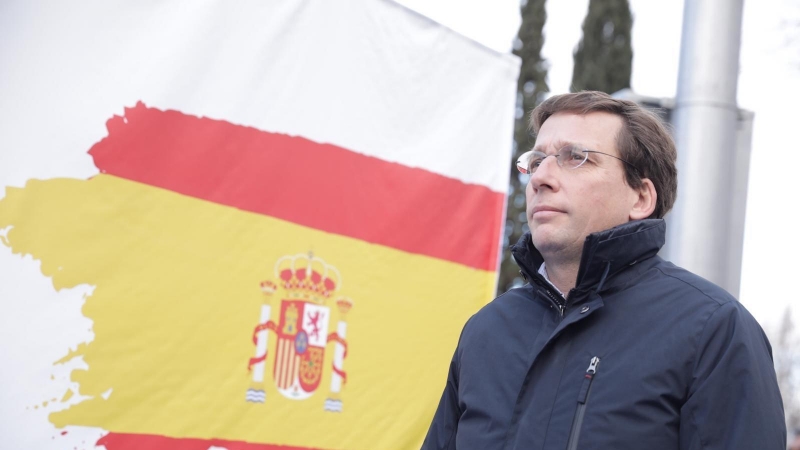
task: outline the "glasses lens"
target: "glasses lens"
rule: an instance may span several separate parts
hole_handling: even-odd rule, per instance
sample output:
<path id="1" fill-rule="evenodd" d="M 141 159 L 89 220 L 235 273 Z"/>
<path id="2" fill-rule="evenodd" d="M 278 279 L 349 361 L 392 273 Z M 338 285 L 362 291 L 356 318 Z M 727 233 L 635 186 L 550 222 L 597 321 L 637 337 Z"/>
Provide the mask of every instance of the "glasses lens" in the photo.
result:
<path id="1" fill-rule="evenodd" d="M 588 157 L 588 153 L 574 146 L 568 146 L 561 149 L 558 153 L 558 158 L 561 166 L 573 169 L 578 167 L 584 163 Z"/>
<path id="2" fill-rule="evenodd" d="M 517 161 L 517 170 L 524 174 L 529 175 L 537 168 L 532 165 L 534 154 L 533 150 L 531 150 L 522 154 Z"/>
<path id="3" fill-rule="evenodd" d="M 542 155 L 539 152 L 529 151 L 520 156 L 516 164 L 519 171 L 524 174 L 529 174 L 533 173 L 538 165 L 540 164 Z"/>

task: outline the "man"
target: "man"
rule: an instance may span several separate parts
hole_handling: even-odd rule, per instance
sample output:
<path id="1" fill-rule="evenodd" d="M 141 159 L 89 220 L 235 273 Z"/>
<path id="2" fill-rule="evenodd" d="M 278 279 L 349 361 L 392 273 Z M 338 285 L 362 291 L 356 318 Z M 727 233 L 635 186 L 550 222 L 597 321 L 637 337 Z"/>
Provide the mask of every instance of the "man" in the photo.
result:
<path id="1" fill-rule="evenodd" d="M 641 450 L 786 449 L 786 435 L 782 403 L 773 367 L 770 344 L 758 324 L 740 303 L 719 287 L 656 256 L 666 237 L 663 217 L 673 205 L 677 188 L 675 144 L 658 118 L 635 104 L 593 91 L 551 97 L 533 111 L 530 125 L 536 137 L 534 148 L 519 159 L 518 168 L 531 176 L 526 192 L 529 232 L 511 250 L 528 284 L 504 293 L 472 317 L 465 325 L 449 370 L 446 386 L 422 449 L 569 449 Z"/>

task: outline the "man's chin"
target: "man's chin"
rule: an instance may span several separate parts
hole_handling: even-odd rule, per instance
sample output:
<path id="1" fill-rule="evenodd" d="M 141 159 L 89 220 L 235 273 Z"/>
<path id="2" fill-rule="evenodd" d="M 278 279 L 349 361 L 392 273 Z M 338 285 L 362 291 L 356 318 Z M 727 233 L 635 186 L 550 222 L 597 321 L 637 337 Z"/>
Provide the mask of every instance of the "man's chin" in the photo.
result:
<path id="1" fill-rule="evenodd" d="M 532 231 L 531 237 L 534 247 L 541 253 L 547 253 L 556 252 L 564 248 L 563 242 L 559 239 L 557 235 L 549 230 L 537 229 L 536 231 Z"/>

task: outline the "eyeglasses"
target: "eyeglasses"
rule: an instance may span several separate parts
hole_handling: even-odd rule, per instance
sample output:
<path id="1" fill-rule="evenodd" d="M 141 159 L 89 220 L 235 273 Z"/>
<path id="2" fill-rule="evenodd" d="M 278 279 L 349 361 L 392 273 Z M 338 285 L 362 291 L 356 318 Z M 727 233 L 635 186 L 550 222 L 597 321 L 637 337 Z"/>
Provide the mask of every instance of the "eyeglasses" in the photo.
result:
<path id="1" fill-rule="evenodd" d="M 540 151 L 532 150 L 522 154 L 516 163 L 517 169 L 524 174 L 533 174 L 536 170 L 543 162 L 546 157 L 554 156 L 559 166 L 563 168 L 576 169 L 585 163 L 588 159 L 589 153 L 597 153 L 617 159 L 637 170 L 636 166 L 619 157 L 598 151 L 582 149 L 572 145 L 563 146 L 556 154 L 548 155 Z"/>

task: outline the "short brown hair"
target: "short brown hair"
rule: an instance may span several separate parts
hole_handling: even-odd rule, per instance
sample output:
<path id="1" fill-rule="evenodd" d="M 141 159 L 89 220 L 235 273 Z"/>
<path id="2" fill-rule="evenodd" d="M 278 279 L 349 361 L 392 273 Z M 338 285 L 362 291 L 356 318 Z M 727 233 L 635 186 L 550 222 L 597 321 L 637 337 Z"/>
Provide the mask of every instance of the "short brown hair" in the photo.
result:
<path id="1" fill-rule="evenodd" d="M 602 92 L 592 91 L 581 92 L 552 96 L 535 108 L 531 113 L 530 128 L 535 136 L 544 122 L 555 113 L 566 112 L 583 115 L 593 112 L 606 112 L 614 114 L 622 118 L 623 126 L 616 138 L 620 157 L 632 164 L 636 169 L 625 164 L 625 178 L 628 185 L 635 189 L 642 187 L 642 178 L 648 178 L 653 182 L 657 195 L 656 207 L 650 218 L 662 218 L 673 206 L 677 192 L 676 148 L 672 136 L 660 118 L 655 114 L 631 101 L 614 98 Z"/>

